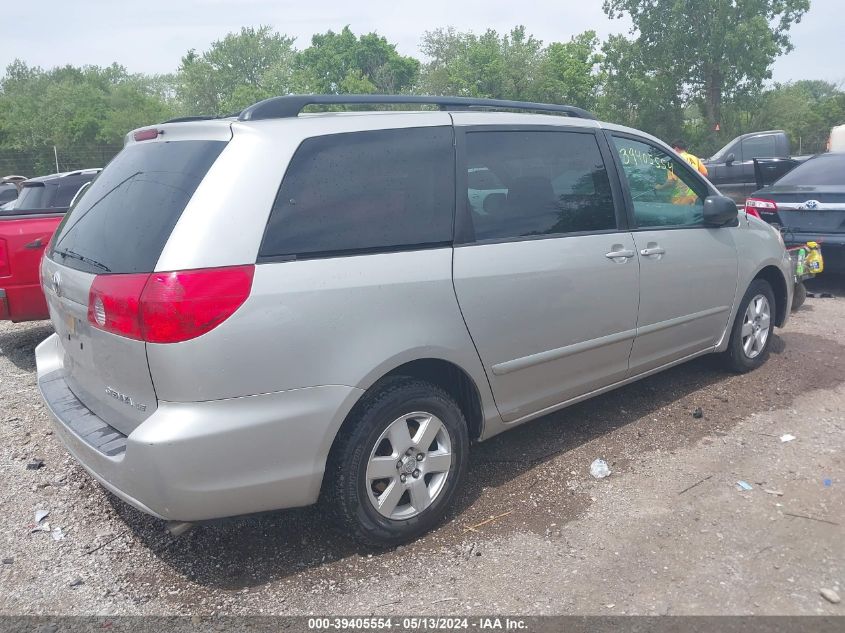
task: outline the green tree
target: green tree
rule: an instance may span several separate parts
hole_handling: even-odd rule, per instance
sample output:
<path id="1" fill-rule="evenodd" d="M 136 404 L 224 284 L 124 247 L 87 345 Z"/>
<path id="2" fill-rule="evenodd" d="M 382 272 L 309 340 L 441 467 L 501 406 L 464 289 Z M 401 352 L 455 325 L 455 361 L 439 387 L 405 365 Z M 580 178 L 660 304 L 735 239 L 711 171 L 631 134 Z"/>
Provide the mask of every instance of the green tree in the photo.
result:
<path id="1" fill-rule="evenodd" d="M 46 71 L 17 60 L 8 66 L 0 84 L 0 146 L 3 170 L 27 174 L 49 173 L 56 169 L 53 146 L 58 149 L 60 169 L 101 166 L 112 156 L 128 130 L 172 118 L 176 110 L 172 88 L 167 89 L 167 78 L 129 74 L 125 68 L 116 64 L 106 67 L 89 66 L 81 67 L 67 66 Z"/>
<path id="2" fill-rule="evenodd" d="M 223 115 L 238 111 L 255 102 L 268 97 L 291 92 L 293 88 L 292 79 L 296 53 L 293 47 L 294 39 L 274 31 L 269 25 L 256 28 L 243 27 L 238 33 L 230 33 L 221 40 L 213 42 L 208 50 L 200 54 L 191 49 L 183 58 L 177 77 L 177 93 L 185 111 L 190 114 Z"/>
<path id="3" fill-rule="evenodd" d="M 0 145 L 17 149 L 56 145 L 65 148 L 84 148 L 99 143 L 119 143 L 125 133 L 134 128 L 167 119 L 174 114 L 175 104 L 163 98 L 159 87 L 153 87 L 153 81 L 141 75 L 130 75 L 124 67 L 114 64 L 108 67 L 87 66 L 83 68 L 68 66 L 45 71 L 17 60 L 6 69 L 6 74 L 0 83 Z"/>
<path id="4" fill-rule="evenodd" d="M 330 31 L 312 36 L 311 46 L 303 50 L 298 56 L 294 78 L 298 91 L 325 94 L 356 93 L 398 93 L 408 90 L 416 82 L 420 65 L 418 60 L 398 54 L 395 46 L 376 33 L 365 34 L 358 37 L 346 25 L 340 33 Z"/>
<path id="5" fill-rule="evenodd" d="M 603 0 L 603 9 L 612 18 L 629 14 L 648 68 L 676 77 L 684 98 L 701 103 L 708 129 L 712 131 L 721 120 L 721 109 L 724 101 L 739 93 L 747 93 L 759 88 L 765 80 L 771 77 L 771 65 L 777 56 L 792 49 L 788 31 L 809 8 L 809 0 Z"/>
<path id="6" fill-rule="evenodd" d="M 651 66 L 641 44 L 635 40 L 630 40 L 620 35 L 612 35 L 602 46 L 601 78 L 602 82 L 597 109 L 600 118 L 644 130 L 661 138 L 669 140 L 680 135 L 683 127 L 684 111 L 680 81 L 674 74 Z"/>
<path id="7" fill-rule="evenodd" d="M 507 34 L 500 36 L 495 30 L 489 29 L 480 36 L 470 32 L 459 32 L 452 28 L 438 29 L 424 33 L 421 50 L 430 60 L 424 67 L 420 82 L 422 92 L 438 95 L 448 94 L 462 96 L 513 99 L 532 99 L 536 94 L 537 75 L 542 59 L 542 42 L 530 35 L 526 35 L 524 26 L 517 26 Z"/>
<path id="8" fill-rule="evenodd" d="M 551 43 L 543 52 L 537 75 L 537 85 L 534 92 L 537 101 L 570 104 L 590 110 L 596 109 L 599 91 L 604 79 L 603 75 L 600 71 L 603 58 L 599 48 L 599 41 L 594 31 L 587 31 L 571 38 L 569 42 L 562 43 L 558 42 Z"/>
<path id="9" fill-rule="evenodd" d="M 832 127 L 845 121 L 845 95 L 833 84 L 821 81 L 804 81 L 777 85 L 763 94 L 760 100 L 756 121 L 760 128 L 784 129 L 789 134 L 795 153 L 812 153 L 824 151 L 825 145 Z"/>

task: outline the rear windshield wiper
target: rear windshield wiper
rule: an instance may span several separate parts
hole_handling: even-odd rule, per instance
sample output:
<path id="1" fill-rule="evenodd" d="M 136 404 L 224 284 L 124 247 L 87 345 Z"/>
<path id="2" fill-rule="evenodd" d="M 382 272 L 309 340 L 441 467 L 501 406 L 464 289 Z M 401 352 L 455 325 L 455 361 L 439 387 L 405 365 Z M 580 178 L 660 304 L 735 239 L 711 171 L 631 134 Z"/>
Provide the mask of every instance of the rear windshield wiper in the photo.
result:
<path id="1" fill-rule="evenodd" d="M 77 253 L 69 249 L 54 249 L 53 252 L 66 258 L 76 259 L 101 270 L 104 272 L 111 272 L 111 269 L 105 265 L 95 260 Z"/>

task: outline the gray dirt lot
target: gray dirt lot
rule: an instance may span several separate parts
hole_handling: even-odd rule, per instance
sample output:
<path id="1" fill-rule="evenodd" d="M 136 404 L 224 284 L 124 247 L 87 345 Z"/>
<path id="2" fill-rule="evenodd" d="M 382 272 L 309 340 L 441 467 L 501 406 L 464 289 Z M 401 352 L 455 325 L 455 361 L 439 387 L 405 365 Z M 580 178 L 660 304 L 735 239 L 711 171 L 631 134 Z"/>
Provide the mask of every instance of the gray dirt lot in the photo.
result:
<path id="1" fill-rule="evenodd" d="M 47 324 L 0 325 L 0 608 L 2 614 L 422 614 L 426 613 L 697 614 L 844 614 L 845 604 L 828 603 L 819 593 L 823 587 L 845 596 L 845 476 L 845 298 L 818 298 L 809 300 L 774 341 L 771 359 L 761 370 L 741 377 L 723 373 L 711 358 L 701 359 L 524 426 L 473 448 L 468 484 L 446 524 L 414 544 L 388 552 L 362 550 L 328 528 L 317 510 L 304 509 L 203 526 L 176 540 L 163 532 L 163 523 L 143 515 L 110 496 L 70 459 L 53 434 L 35 388 L 33 347 L 51 332 Z M 47 532 L 30 533 L 35 509 L 49 510 L 48 522 L 64 531 L 65 539 L 55 542 Z M 609 461 L 614 474 L 600 482 L 589 477 L 589 464 L 599 456 Z M 827 280 L 826 289 L 845 296 L 845 280 Z M 36 472 L 25 468 L 32 457 L 43 457 L 46 466 Z M 738 491 L 737 479 L 753 484 L 752 491 Z M 778 438 L 786 432 L 798 438 L 785 444 Z M 699 419 L 691 414 L 699 406 L 705 415 Z"/>

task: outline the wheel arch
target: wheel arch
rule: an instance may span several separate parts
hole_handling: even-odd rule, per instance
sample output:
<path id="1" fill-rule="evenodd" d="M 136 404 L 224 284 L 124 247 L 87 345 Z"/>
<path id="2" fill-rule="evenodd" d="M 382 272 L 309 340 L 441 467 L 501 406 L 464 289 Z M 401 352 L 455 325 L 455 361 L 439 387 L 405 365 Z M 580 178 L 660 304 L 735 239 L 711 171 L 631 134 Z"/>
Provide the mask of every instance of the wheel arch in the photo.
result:
<path id="1" fill-rule="evenodd" d="M 469 436 L 471 441 L 478 440 L 481 436 L 484 425 L 483 407 L 480 393 L 477 385 L 473 379 L 463 368 L 452 362 L 437 358 L 421 358 L 402 364 L 389 372 L 381 379 L 388 379 L 395 376 L 411 377 L 437 385 L 449 394 L 455 400 L 462 412 L 467 423 Z"/>
<path id="2" fill-rule="evenodd" d="M 436 356 L 427 356 L 407 360 L 397 361 L 368 378 L 358 399 L 349 412 L 332 440 L 332 445 L 354 417 L 358 409 L 366 399 L 367 395 L 378 389 L 388 380 L 398 377 L 407 377 L 429 382 L 441 388 L 454 398 L 462 412 L 467 423 L 470 440 L 474 441 L 480 438 L 484 430 L 485 408 L 483 397 L 476 381 L 467 371 L 456 362 Z"/>
<path id="3" fill-rule="evenodd" d="M 402 362 L 385 371 L 378 376 L 367 381 L 367 387 L 362 389 L 334 433 L 327 436 L 322 459 L 324 467 L 338 446 L 340 440 L 352 427 L 361 407 L 365 405 L 368 396 L 377 390 L 388 381 L 395 378 L 406 377 L 430 382 L 440 387 L 455 399 L 465 418 L 470 442 L 480 439 L 484 431 L 485 417 L 485 402 L 476 382 L 467 371 L 455 362 L 436 357 L 422 357 Z M 324 492 L 326 471 L 324 468 L 319 490 Z"/>
<path id="4" fill-rule="evenodd" d="M 767 265 L 757 272 L 751 281 L 761 279 L 767 281 L 771 287 L 775 297 L 775 325 L 778 327 L 783 327 L 789 313 L 789 295 L 787 282 L 782 272 L 777 266 L 771 265 Z"/>
<path id="5" fill-rule="evenodd" d="M 742 258 L 740 262 L 740 280 L 736 287 L 734 302 L 724 331 L 721 338 L 714 351 L 723 352 L 727 349 L 730 341 L 731 331 L 737 317 L 743 297 L 752 283 L 758 279 L 764 280 L 771 286 L 775 300 L 774 325 L 778 327 L 784 327 L 788 319 L 792 293 L 787 280 L 785 269 L 785 262 L 779 261 L 773 258 L 767 258 L 756 266 L 744 268 Z"/>

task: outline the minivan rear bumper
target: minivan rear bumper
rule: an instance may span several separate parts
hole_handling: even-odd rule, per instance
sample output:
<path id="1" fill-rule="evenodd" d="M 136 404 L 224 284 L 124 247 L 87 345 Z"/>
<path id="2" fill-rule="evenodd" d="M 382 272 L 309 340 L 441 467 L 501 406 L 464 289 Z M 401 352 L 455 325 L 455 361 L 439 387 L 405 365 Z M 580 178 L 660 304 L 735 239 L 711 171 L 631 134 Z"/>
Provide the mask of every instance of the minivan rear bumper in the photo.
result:
<path id="1" fill-rule="evenodd" d="M 55 430 L 74 457 L 109 491 L 143 512 L 168 520 L 197 521 L 313 504 L 318 499 L 327 453 L 342 421 L 362 392 L 358 389 L 336 385 L 313 387 L 230 399 L 190 403 L 160 402 L 156 411 L 126 437 L 111 429 L 74 397 L 64 382 L 63 349 L 55 333 L 36 348 L 39 388 L 54 421 Z"/>

